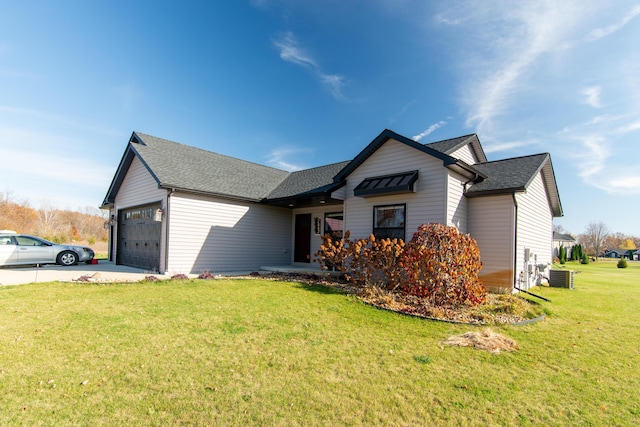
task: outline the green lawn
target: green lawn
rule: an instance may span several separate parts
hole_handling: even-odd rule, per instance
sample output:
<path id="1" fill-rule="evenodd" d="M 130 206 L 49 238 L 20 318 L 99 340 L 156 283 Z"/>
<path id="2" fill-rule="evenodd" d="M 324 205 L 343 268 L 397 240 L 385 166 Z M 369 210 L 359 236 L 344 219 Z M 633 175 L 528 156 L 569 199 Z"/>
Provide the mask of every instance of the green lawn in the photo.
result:
<path id="1" fill-rule="evenodd" d="M 56 283 L 0 287 L 0 425 L 159 425 L 332 425 L 640 425 L 640 263 L 631 263 L 628 269 L 618 269 L 611 261 L 583 265 L 569 263 L 564 267 L 582 271 L 575 276 L 575 290 L 544 288 L 535 290 L 553 302 L 543 304 L 551 314 L 545 321 L 525 326 L 496 326 L 491 328 L 518 341 L 520 351 L 494 355 L 476 349 L 441 346 L 448 336 L 482 328 L 421 320 L 376 309 L 329 289 L 292 283 L 257 280 L 222 280 L 103 285 Z"/>

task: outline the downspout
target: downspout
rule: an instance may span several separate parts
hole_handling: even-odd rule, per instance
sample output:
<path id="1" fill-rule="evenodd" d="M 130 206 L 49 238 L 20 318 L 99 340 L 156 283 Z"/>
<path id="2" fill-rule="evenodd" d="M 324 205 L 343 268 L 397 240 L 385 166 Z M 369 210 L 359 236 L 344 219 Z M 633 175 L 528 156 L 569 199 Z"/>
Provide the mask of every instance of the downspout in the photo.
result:
<path id="1" fill-rule="evenodd" d="M 166 203 L 165 226 L 165 244 L 164 250 L 165 254 L 164 261 L 164 275 L 168 271 L 169 249 L 169 238 L 170 232 L 169 234 L 170 214 L 171 211 L 170 206 L 170 199 L 171 195 L 175 192 L 175 188 L 171 188 L 167 193 Z"/>
<path id="2" fill-rule="evenodd" d="M 479 176 L 477 173 L 474 173 L 474 177 L 463 183 L 463 193 L 464 195 L 467 191 L 467 185 L 471 183 L 472 182 L 476 182 L 474 181 L 478 180 Z"/>
<path id="3" fill-rule="evenodd" d="M 466 194 L 467 190 L 467 186 L 471 183 L 477 181 L 479 178 L 479 174 L 474 172 L 474 177 L 468 180 L 462 184 L 463 186 L 463 195 Z M 448 196 L 449 198 L 448 190 L 449 186 L 447 182 L 445 188 L 447 188 L 447 192 L 445 200 L 445 221 L 449 220 L 448 219 Z M 449 175 L 447 173 L 447 181 L 448 179 Z"/>
<path id="4" fill-rule="evenodd" d="M 515 193 L 512 193 L 512 195 L 514 206 L 514 246 L 513 269 L 513 285 L 514 289 L 520 290 L 516 285 L 518 276 L 516 272 L 517 268 L 518 236 L 518 205 Z"/>

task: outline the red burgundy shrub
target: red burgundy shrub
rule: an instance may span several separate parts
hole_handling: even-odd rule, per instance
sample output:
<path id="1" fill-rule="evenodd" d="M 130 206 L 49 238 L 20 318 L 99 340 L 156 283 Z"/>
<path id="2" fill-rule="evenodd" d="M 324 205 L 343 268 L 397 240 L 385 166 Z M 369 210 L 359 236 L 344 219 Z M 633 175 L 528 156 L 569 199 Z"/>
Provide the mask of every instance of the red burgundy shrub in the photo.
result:
<path id="1" fill-rule="evenodd" d="M 479 250 L 476 241 L 467 234 L 459 233 L 455 227 L 450 227 L 440 224 L 432 223 L 420 226 L 414 234 L 412 239 L 405 247 L 403 262 L 406 278 L 405 282 L 399 287 L 399 291 L 408 295 L 414 295 L 426 299 L 433 305 L 455 305 L 464 304 L 474 306 L 482 303 L 486 300 L 487 290 L 478 277 L 479 272 L 482 267 Z"/>
<path id="2" fill-rule="evenodd" d="M 345 231 L 345 239 L 337 240 L 328 235 L 324 236 L 321 248 L 315 255 L 323 268 L 341 270 L 349 281 L 358 286 L 376 286 L 391 291 L 423 298 L 433 305 L 478 305 L 485 301 L 487 290 L 478 278 L 478 274 L 481 268 L 480 255 L 476 242 L 468 235 L 459 233 L 455 227 L 448 227 L 441 224 L 425 224 L 418 228 L 411 241 L 405 244 L 401 239 L 377 239 L 372 235 L 367 239 L 349 240 L 349 231 Z"/>

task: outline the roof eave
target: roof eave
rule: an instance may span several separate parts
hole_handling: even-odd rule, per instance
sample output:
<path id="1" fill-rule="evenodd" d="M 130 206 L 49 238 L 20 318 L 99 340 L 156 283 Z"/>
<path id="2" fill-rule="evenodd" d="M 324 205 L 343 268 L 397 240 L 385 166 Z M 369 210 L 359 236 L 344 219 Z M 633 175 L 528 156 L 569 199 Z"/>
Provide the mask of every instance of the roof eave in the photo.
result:
<path id="1" fill-rule="evenodd" d="M 133 145 L 135 138 L 139 144 L 144 142 L 133 132 L 126 149 L 122 157 L 103 202 L 103 206 L 112 205 L 115 203 L 115 198 L 133 161 L 136 156 L 151 175 L 158 185 L 158 188 L 161 188 L 161 181 L 149 166 L 139 152 L 135 148 Z"/>
<path id="2" fill-rule="evenodd" d="M 346 181 L 342 181 L 329 186 L 325 189 L 320 191 L 313 190 L 289 196 L 274 198 L 264 198 L 260 200 L 261 203 L 269 205 L 287 205 L 296 201 L 317 198 L 323 198 L 327 201 L 331 199 L 330 194 L 346 185 Z"/>
<path id="3" fill-rule="evenodd" d="M 469 191 L 465 192 L 464 195 L 469 198 L 473 198 L 480 197 L 498 195 L 505 195 L 519 193 L 527 191 L 525 187 L 512 187 L 514 188 L 498 189 L 487 190 Z"/>
<path id="4" fill-rule="evenodd" d="M 220 198 L 229 200 L 233 200 L 247 202 L 260 202 L 264 199 L 258 198 L 251 198 L 245 197 L 222 193 L 212 192 L 208 192 L 203 190 L 191 189 L 177 186 L 169 184 L 163 184 L 159 185 L 159 189 L 164 189 L 171 192 L 177 192 L 190 194 Z"/>
<path id="5" fill-rule="evenodd" d="M 477 182 L 488 178 L 488 176 L 465 162 L 459 159 L 451 158 L 453 160 L 444 162 L 444 166 L 470 179 L 473 178 Z"/>

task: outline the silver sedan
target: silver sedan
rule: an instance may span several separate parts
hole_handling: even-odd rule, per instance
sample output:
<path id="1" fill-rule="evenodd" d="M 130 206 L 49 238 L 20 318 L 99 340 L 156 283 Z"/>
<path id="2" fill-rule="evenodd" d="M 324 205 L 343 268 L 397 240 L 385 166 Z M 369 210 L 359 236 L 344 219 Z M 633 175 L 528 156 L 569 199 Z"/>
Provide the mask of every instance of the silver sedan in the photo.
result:
<path id="1" fill-rule="evenodd" d="M 0 233 L 0 266 L 34 264 L 59 264 L 65 266 L 75 265 L 79 262 L 87 262 L 92 260 L 94 256 L 94 252 L 91 248 L 80 246 L 54 243 L 41 238 L 27 235 L 7 233 Z"/>

